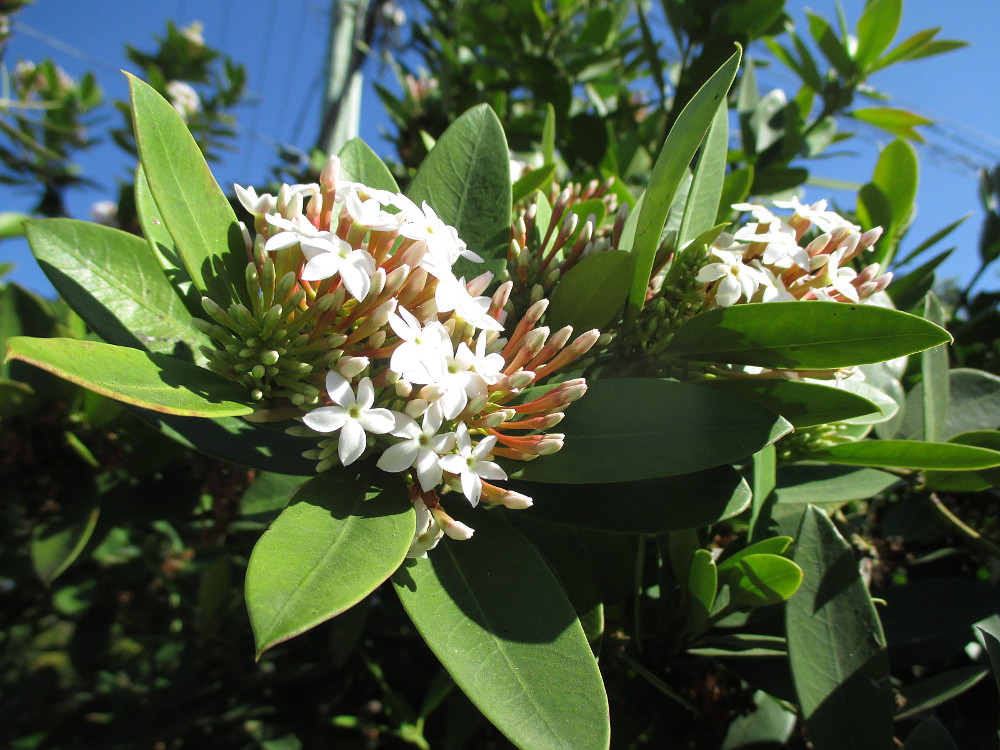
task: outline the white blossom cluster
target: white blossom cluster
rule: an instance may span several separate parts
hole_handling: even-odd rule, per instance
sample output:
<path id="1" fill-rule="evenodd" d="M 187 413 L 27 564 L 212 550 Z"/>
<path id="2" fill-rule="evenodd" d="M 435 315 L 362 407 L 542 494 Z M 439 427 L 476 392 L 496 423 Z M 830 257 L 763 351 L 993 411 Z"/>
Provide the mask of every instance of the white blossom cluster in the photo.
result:
<path id="1" fill-rule="evenodd" d="M 865 232 L 828 208 L 825 200 L 806 206 L 794 198 L 790 201 L 774 201 L 775 207 L 794 210 L 790 217 L 781 218 L 764 206 L 755 204 L 735 204 L 733 209 L 751 212 L 755 220 L 730 233 L 723 233 L 710 248 L 711 261 L 697 272 L 696 280 L 706 284 L 713 307 L 727 307 L 742 302 L 760 302 L 808 299 L 847 302 L 858 302 L 885 288 L 891 279 L 892 273 L 880 274 L 879 264 L 872 264 L 857 273 L 849 262 L 874 244 L 883 232 L 880 227 Z M 803 245 L 803 239 L 815 226 L 819 235 Z"/>
<path id="2" fill-rule="evenodd" d="M 571 342 L 571 327 L 555 332 L 536 326 L 548 303 L 544 299 L 531 307 L 506 338 L 503 334 L 510 283 L 502 284 L 492 296 L 482 296 L 493 276 L 488 272 L 468 282 L 452 272 L 458 258 L 481 261 L 425 201 L 420 207 L 404 195 L 339 179 L 340 162 L 333 156 L 316 184 L 283 186 L 275 197 L 236 185 L 239 201 L 254 217 L 256 237 L 246 236 L 255 267 L 248 270 L 248 278 L 285 278 L 292 283 L 277 286 L 286 299 L 273 302 L 294 306 L 286 329 L 306 319 L 296 341 L 306 351 L 312 341 L 325 342 L 325 398 L 292 401 L 304 412 L 300 419 L 309 430 L 325 437 L 309 456 L 318 460 L 318 471 L 354 463 L 367 453 L 378 454 L 377 467 L 404 476 L 419 517 L 411 555 L 425 554 L 443 535 L 466 540 L 473 530 L 448 516 L 440 506 L 438 491 L 460 491 L 473 506 L 481 501 L 516 508 L 529 507 L 531 498 L 492 484 L 508 478 L 495 457 L 528 460 L 560 450 L 564 436 L 542 432 L 562 420 L 564 406 L 585 394 L 584 379 L 567 380 L 532 397 L 523 391 L 583 355 L 599 340 L 599 331 L 588 331 Z M 282 377 L 273 355 L 260 370 Z"/>

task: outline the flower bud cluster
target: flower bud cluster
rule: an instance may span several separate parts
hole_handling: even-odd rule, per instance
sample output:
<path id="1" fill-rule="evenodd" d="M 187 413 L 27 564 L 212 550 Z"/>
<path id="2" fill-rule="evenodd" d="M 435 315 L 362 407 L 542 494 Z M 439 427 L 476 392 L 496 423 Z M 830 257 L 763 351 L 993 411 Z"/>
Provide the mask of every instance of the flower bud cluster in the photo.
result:
<path id="1" fill-rule="evenodd" d="M 602 251 L 616 248 L 628 213 L 627 203 L 617 210 L 617 195 L 611 191 L 612 181 L 592 181 L 586 184 L 574 183 L 553 194 L 543 207 L 534 199 L 521 209 L 511 228 L 507 265 L 507 274 L 513 285 L 508 308 L 518 315 L 540 299 L 550 298 L 553 288 L 566 273 L 584 258 Z M 608 213 L 614 212 L 614 223 L 602 223 L 592 211 L 584 215 L 582 208 L 599 200 Z"/>
<path id="2" fill-rule="evenodd" d="M 583 356 L 600 338 L 596 330 L 574 337 L 570 326 L 554 332 L 539 324 L 548 303 L 542 298 L 504 328 L 512 283 L 504 283 L 490 296 L 483 296 L 492 278 L 489 272 L 469 281 L 455 276 L 451 267 L 460 258 L 481 261 L 426 202 L 420 207 L 403 195 L 339 179 L 339 159 L 332 157 L 316 185 L 283 185 L 276 197 L 235 186 L 240 202 L 254 217 L 254 238 L 247 231 L 249 263 L 245 274 L 252 307 L 236 303 L 225 309 L 207 298 L 203 306 L 211 320 L 198 324 L 218 345 L 205 351 L 213 370 L 245 385 L 261 406 L 255 420 L 300 417 L 303 425 L 291 430 L 320 438 L 317 449 L 307 452 L 319 471 L 350 464 L 371 453 L 381 470 L 402 474 L 418 512 L 418 528 L 410 554 L 423 554 L 444 535 L 463 540 L 473 531 L 446 515 L 439 494 L 455 490 L 474 505 L 481 502 L 525 509 L 531 498 L 495 485 L 508 477 L 495 458 L 529 461 L 561 449 L 564 436 L 545 432 L 558 424 L 567 405 L 585 394 L 584 380 L 567 380 L 549 389 L 527 389 Z"/>
<path id="3" fill-rule="evenodd" d="M 763 206 L 754 204 L 736 204 L 732 208 L 751 212 L 756 220 L 741 227 L 732 234 L 723 233 L 710 249 L 711 260 L 697 272 L 696 280 L 706 285 L 707 300 L 711 307 L 726 307 L 742 302 L 797 300 L 821 300 L 857 303 L 886 288 L 892 277 L 891 273 L 880 273 L 879 263 L 871 264 L 859 272 L 850 263 L 875 244 L 883 229 L 877 228 L 862 233 L 858 227 L 826 207 L 826 200 L 805 206 L 795 199 L 790 201 L 776 201 L 774 206 L 795 210 L 788 219 L 780 218 Z M 804 239 L 815 228 L 820 233 L 803 245 Z"/>

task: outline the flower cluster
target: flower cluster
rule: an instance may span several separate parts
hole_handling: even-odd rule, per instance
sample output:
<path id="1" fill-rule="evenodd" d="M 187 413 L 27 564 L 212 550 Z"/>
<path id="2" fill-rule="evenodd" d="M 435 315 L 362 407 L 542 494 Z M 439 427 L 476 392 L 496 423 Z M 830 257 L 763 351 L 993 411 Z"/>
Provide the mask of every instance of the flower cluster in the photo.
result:
<path id="1" fill-rule="evenodd" d="M 733 234 L 723 233 L 709 249 L 710 261 L 697 272 L 696 280 L 705 284 L 710 306 L 727 307 L 740 302 L 775 301 L 809 299 L 846 302 L 858 302 L 885 288 L 893 277 L 891 273 L 881 274 L 877 262 L 858 272 L 850 265 L 851 261 L 876 242 L 882 231 L 880 227 L 861 233 L 860 228 L 827 208 L 826 200 L 805 206 L 794 198 L 790 201 L 775 201 L 777 208 L 793 209 L 793 214 L 784 220 L 764 206 L 753 204 L 736 204 L 732 208 L 751 212 L 755 220 L 739 228 Z M 803 246 L 803 238 L 815 227 L 820 233 Z"/>
<path id="2" fill-rule="evenodd" d="M 481 502 L 523 509 L 531 504 L 530 498 L 492 484 L 508 477 L 494 457 L 528 461 L 562 448 L 563 435 L 544 433 L 562 419 L 565 406 L 585 394 L 586 382 L 575 378 L 525 394 L 525 390 L 584 355 L 600 338 L 595 329 L 573 339 L 571 327 L 554 332 L 538 325 L 548 301 L 537 301 L 517 320 L 508 320 L 505 311 L 512 285 L 504 282 L 491 296 L 482 296 L 493 278 L 488 272 L 467 282 L 452 272 L 458 258 L 481 261 L 426 202 L 419 206 L 405 196 L 339 178 L 339 161 L 333 156 L 316 184 L 283 186 L 275 197 L 237 186 L 239 201 L 254 217 L 255 238 L 246 233 L 248 251 L 247 286 L 252 306 L 235 303 L 227 310 L 207 299 L 203 306 L 213 320 L 200 326 L 220 347 L 203 351 L 212 369 L 245 385 L 260 404 L 256 420 L 301 417 L 301 430 L 321 438 L 318 448 L 306 454 L 318 461 L 318 471 L 354 463 L 367 453 L 378 454 L 377 467 L 403 476 L 418 512 L 418 530 L 410 554 L 424 554 L 443 534 L 466 539 L 473 532 L 441 509 L 439 491 L 460 491 L 473 506 Z"/>

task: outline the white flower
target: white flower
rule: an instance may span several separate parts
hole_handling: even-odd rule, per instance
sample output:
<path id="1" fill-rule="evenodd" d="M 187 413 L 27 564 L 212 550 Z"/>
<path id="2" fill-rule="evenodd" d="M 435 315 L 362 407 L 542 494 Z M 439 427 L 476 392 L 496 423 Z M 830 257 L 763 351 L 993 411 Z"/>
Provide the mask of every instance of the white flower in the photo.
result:
<path id="1" fill-rule="evenodd" d="M 380 231 L 397 231 L 401 224 L 402 220 L 399 214 L 390 214 L 382 208 L 396 196 L 380 191 L 374 191 L 374 196 L 366 192 L 367 197 L 363 199 L 357 189 L 365 186 L 355 185 L 353 189 L 347 194 L 345 206 L 355 223 L 365 228 Z"/>
<path id="2" fill-rule="evenodd" d="M 454 311 L 456 315 L 477 328 L 489 331 L 502 331 L 504 326 L 488 314 L 492 299 L 484 296 L 474 298 L 468 291 L 465 284 L 464 278 L 456 279 L 452 274 L 445 277 L 440 277 L 435 292 L 435 303 L 439 313 Z"/>
<path id="3" fill-rule="evenodd" d="M 363 453 L 367 444 L 367 433 L 382 434 L 390 432 L 396 426 L 396 416 L 390 410 L 382 408 L 371 408 L 374 402 L 374 390 L 370 378 L 365 377 L 359 382 L 356 396 L 347 380 L 332 370 L 326 375 L 326 388 L 335 405 L 316 408 L 304 415 L 303 422 L 312 429 L 323 433 L 339 431 L 338 452 L 341 462 L 345 466 L 357 460 Z"/>
<path id="4" fill-rule="evenodd" d="M 813 204 L 802 204 L 794 195 L 790 201 L 774 201 L 774 205 L 781 208 L 793 209 L 797 215 L 813 223 L 823 232 L 831 232 L 839 228 L 847 228 L 853 231 L 860 231 L 860 227 L 848 221 L 834 211 L 827 210 L 827 200 L 820 200 Z"/>
<path id="5" fill-rule="evenodd" d="M 183 81 L 177 80 L 172 80 L 166 84 L 166 92 L 169 98 L 171 104 L 177 113 L 186 121 L 188 117 L 197 113 L 201 108 L 201 104 L 200 99 L 197 93 L 191 85 Z"/>
<path id="6" fill-rule="evenodd" d="M 275 211 L 277 201 L 272 194 L 264 193 L 258 196 L 255 189 L 251 186 L 246 188 L 234 183 L 234 190 L 240 202 L 248 212 L 256 217 L 262 217 Z"/>
<path id="7" fill-rule="evenodd" d="M 716 303 L 723 308 L 733 305 L 742 297 L 749 301 L 761 284 L 766 284 L 769 280 L 760 270 L 744 264 L 740 256 L 729 251 L 712 249 L 712 254 L 719 258 L 721 262 L 710 263 L 698 271 L 696 279 L 703 283 L 719 281 L 716 293 Z"/>
<path id="8" fill-rule="evenodd" d="M 456 433 L 458 452 L 440 457 L 440 464 L 443 469 L 460 477 L 463 492 L 473 506 L 477 505 L 482 491 L 482 479 L 497 480 L 504 480 L 508 478 L 504 470 L 495 463 L 485 459 L 496 443 L 497 438 L 491 435 L 482 439 L 477 445 L 473 446 L 466 425 L 459 422 Z"/>
<path id="9" fill-rule="evenodd" d="M 423 558 L 427 556 L 427 552 L 435 547 L 442 537 L 444 532 L 439 526 L 434 517 L 422 502 L 415 502 L 414 507 L 416 518 L 416 530 L 409 549 L 406 554 L 406 558 Z"/>
<path id="10" fill-rule="evenodd" d="M 450 269 L 459 257 L 465 257 L 475 262 L 484 262 L 480 256 L 468 250 L 466 245 L 459 237 L 455 228 L 444 223 L 430 206 L 424 201 L 420 209 L 411 200 L 400 194 L 394 198 L 394 203 L 401 211 L 402 223 L 398 231 L 403 236 L 416 241 L 423 241 L 427 244 L 428 252 L 421 261 L 420 266 L 439 279 L 444 275 L 450 275 Z"/>
<path id="11" fill-rule="evenodd" d="M 375 273 L 376 265 L 373 257 L 365 250 L 352 248 L 350 244 L 331 233 L 324 233 L 326 236 L 302 237 L 300 241 L 302 251 L 307 260 L 300 277 L 307 281 L 322 280 L 339 274 L 345 288 L 357 300 L 364 300 L 371 288 L 371 277 Z"/>
<path id="12" fill-rule="evenodd" d="M 330 234 L 330 232 L 320 232 L 305 216 L 299 215 L 292 219 L 287 219 L 278 214 L 265 214 L 266 223 L 283 230 L 271 236 L 266 241 L 264 249 L 268 252 L 286 249 L 300 243 L 302 239 Z"/>
<path id="13" fill-rule="evenodd" d="M 441 483 L 442 469 L 439 463 L 440 455 L 449 452 L 454 446 L 456 438 L 454 433 L 437 434 L 442 425 L 442 416 L 439 409 L 432 407 L 425 410 L 421 426 L 413 418 L 403 415 L 397 416 L 396 428 L 391 431 L 392 436 L 403 438 L 402 441 L 391 446 L 384 452 L 377 463 L 378 467 L 389 472 L 401 472 L 415 466 L 420 486 L 425 491 L 429 491 Z"/>
<path id="14" fill-rule="evenodd" d="M 452 346 L 447 331 L 441 323 L 435 319 L 423 327 L 411 313 L 401 306 L 397 306 L 395 313 L 390 313 L 388 321 L 393 331 L 402 341 L 393 352 L 390 361 L 390 369 L 400 375 L 403 379 L 420 384 L 432 383 L 443 377 L 446 371 L 446 357 L 452 355 Z"/>

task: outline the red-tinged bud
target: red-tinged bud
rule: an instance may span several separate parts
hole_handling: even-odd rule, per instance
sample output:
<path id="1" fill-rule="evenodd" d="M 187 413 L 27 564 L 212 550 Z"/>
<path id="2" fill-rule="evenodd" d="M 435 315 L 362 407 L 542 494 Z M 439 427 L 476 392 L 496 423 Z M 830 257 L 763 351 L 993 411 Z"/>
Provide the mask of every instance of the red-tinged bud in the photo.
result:
<path id="1" fill-rule="evenodd" d="M 852 233 L 839 244 L 837 249 L 843 251 L 840 265 L 843 265 L 858 255 L 861 251 L 859 244 L 860 235 L 856 233 Z"/>
<path id="2" fill-rule="evenodd" d="M 438 505 L 429 509 L 439 527 L 443 530 L 446 535 L 455 540 L 464 541 L 469 539 L 473 536 L 474 530 L 462 523 L 453 519 Z"/>
<path id="3" fill-rule="evenodd" d="M 582 397 L 587 390 L 586 381 L 582 378 L 565 381 L 538 398 L 530 402 L 512 407 L 519 414 L 534 414 L 542 412 L 551 412 L 561 410 L 561 407 Z"/>
<path id="4" fill-rule="evenodd" d="M 864 268 L 856 277 L 853 282 L 855 286 L 867 282 L 873 281 L 878 276 L 880 269 L 880 264 L 874 263 Z"/>
<path id="5" fill-rule="evenodd" d="M 521 420 L 504 422 L 502 426 L 505 430 L 509 429 L 530 430 L 544 430 L 549 429 L 561 422 L 565 415 L 561 412 L 555 412 L 553 413 L 540 415 Z"/>
<path id="6" fill-rule="evenodd" d="M 883 228 L 879 226 L 865 232 L 860 236 L 859 242 L 859 246 L 862 250 L 867 249 L 873 245 L 881 236 L 883 232 Z"/>
<path id="7" fill-rule="evenodd" d="M 487 271 L 466 283 L 466 290 L 474 297 L 480 296 L 488 287 L 493 278 L 493 274 Z"/>
<path id="8" fill-rule="evenodd" d="M 536 459 L 539 455 L 532 453 L 528 453 L 515 449 L 508 448 L 499 444 L 493 447 L 491 452 L 494 456 L 508 459 L 524 461 L 531 461 Z"/>
<path id="9" fill-rule="evenodd" d="M 339 177 L 340 169 L 340 159 L 335 155 L 330 155 L 320 174 L 319 182 L 322 189 L 332 191 L 336 189 L 336 183 Z"/>
<path id="10" fill-rule="evenodd" d="M 807 253 L 810 257 L 814 257 L 824 252 L 830 243 L 832 236 L 830 233 L 825 233 L 818 236 L 807 245 L 805 249 Z"/>
<path id="11" fill-rule="evenodd" d="M 565 440 L 565 436 L 561 434 L 553 434 L 547 436 L 538 443 L 537 450 L 538 455 L 550 455 L 562 449 Z"/>
<path id="12" fill-rule="evenodd" d="M 887 272 L 875 280 L 876 288 L 873 292 L 873 294 L 884 290 L 890 283 L 893 277 L 893 272 Z"/>
<path id="13" fill-rule="evenodd" d="M 511 509 L 524 509 L 532 506 L 532 501 L 530 497 L 514 491 L 498 487 L 483 480 L 482 487 L 481 501 L 488 504 L 501 505 Z"/>

